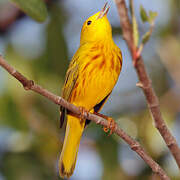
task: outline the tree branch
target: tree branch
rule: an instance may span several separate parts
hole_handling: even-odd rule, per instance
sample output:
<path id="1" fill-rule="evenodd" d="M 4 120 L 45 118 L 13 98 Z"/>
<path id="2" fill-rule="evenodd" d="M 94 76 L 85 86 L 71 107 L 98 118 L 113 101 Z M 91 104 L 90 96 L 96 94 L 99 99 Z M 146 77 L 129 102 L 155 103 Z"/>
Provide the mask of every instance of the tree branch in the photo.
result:
<path id="1" fill-rule="evenodd" d="M 180 149 L 175 139 L 167 127 L 164 120 L 163 119 L 160 110 L 159 102 L 157 97 L 151 84 L 151 81 L 147 74 L 145 67 L 143 61 L 144 63 L 142 56 L 140 56 L 136 64 L 135 69 L 137 73 L 138 77 L 140 81 L 137 85 L 142 88 L 143 91 L 147 101 L 148 106 L 155 123 L 156 128 L 157 128 L 164 140 L 170 151 L 175 159 L 177 164 L 180 169 Z M 127 9 L 125 0 L 115 0 L 120 18 L 120 22 L 122 27 L 123 35 L 124 39 L 126 42 L 130 51 L 132 58 L 134 57 L 134 52 L 135 54 L 136 50 L 133 39 L 133 35 L 131 23 L 128 16 L 128 11 Z"/>
<path id="2" fill-rule="evenodd" d="M 25 90 L 31 90 L 47 98 L 56 104 L 60 105 L 66 108 L 70 111 L 78 115 L 81 115 L 79 108 L 63 99 L 63 98 L 56 95 L 52 93 L 38 85 L 35 84 L 32 80 L 28 80 L 27 78 L 17 71 L 10 65 L 4 60 L 2 56 L 0 56 L 0 66 L 1 66 L 5 69 L 22 84 Z M 162 168 L 150 157 L 140 145 L 140 144 L 129 136 L 120 128 L 116 125 L 114 131 L 117 135 L 121 137 L 128 145 L 129 143 L 130 148 L 138 154 L 151 168 L 153 172 L 159 175 L 162 180 L 170 180 L 170 179 L 166 174 Z M 93 121 L 97 124 L 99 124 L 105 127 L 108 127 L 108 121 L 105 119 L 101 117 L 94 114 L 88 113 L 84 115 L 85 118 Z"/>

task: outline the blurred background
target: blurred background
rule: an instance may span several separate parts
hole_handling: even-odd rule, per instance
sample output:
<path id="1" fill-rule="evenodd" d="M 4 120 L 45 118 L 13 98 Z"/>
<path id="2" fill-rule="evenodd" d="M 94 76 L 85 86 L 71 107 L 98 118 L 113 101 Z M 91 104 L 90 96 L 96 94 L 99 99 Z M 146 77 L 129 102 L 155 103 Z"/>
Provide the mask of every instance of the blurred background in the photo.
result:
<path id="1" fill-rule="evenodd" d="M 48 19 L 43 23 L 39 23 L 27 16 L 16 6 L 12 2 L 5 0 L 0 0 L 0 52 L 10 64 L 25 75 L 53 93 L 60 95 L 65 74 L 69 61 L 79 46 L 80 33 L 81 27 L 86 18 L 100 10 L 105 2 L 104 0 L 65 0 L 45 0 L 48 11 Z M 57 161 L 61 151 L 65 129 L 59 129 L 59 117 L 58 106 L 43 97 L 33 92 L 25 92 L 19 82 L 10 76 L 7 72 L 0 68 L 0 180 L 42 180 L 58 179 Z M 155 28 L 151 39 L 145 46 L 143 53 L 146 66 L 156 92 L 160 100 L 161 110 L 164 118 L 174 136 L 180 141 L 180 37 L 180 0 L 140 0 L 142 1 L 134 0 L 136 14 L 139 25 L 139 30 L 141 35 L 148 31 L 149 25 L 142 23 L 139 13 L 141 3 L 146 10 L 158 11 L 158 16 L 155 22 Z M 172 180 L 176 180 L 180 179 L 180 174 L 178 169 L 164 142 L 158 132 L 155 128 L 148 110 L 144 96 L 142 92 L 135 84 L 138 82 L 127 47 L 122 37 L 120 23 L 116 7 L 114 1 L 108 1 L 111 7 L 109 12 L 108 17 L 112 25 L 114 41 L 121 48 L 124 60 L 122 71 L 117 84 L 109 100 L 104 107 L 102 113 L 112 116 L 116 121 L 127 133 L 140 142 L 147 151 L 167 172 Z M 115 135 L 108 136 L 101 127 L 91 123 L 86 130 L 82 139 L 78 156 L 77 163 L 74 174 L 70 179 L 75 180 L 145 180 L 158 179 L 151 170 L 120 138 Z"/>

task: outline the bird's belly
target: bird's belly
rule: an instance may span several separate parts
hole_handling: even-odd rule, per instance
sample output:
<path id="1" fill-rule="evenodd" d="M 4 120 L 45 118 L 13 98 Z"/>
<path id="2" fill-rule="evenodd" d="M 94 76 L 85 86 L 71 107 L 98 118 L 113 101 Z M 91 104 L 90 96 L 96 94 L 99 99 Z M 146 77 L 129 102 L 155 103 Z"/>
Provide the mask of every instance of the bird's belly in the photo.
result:
<path id="1" fill-rule="evenodd" d="M 119 75 L 118 73 L 111 71 L 107 68 L 108 69 L 100 70 L 96 69 L 90 74 L 84 74 L 84 76 L 80 77 L 77 82 L 78 84 L 77 88 L 74 89 L 72 93 L 72 103 L 78 106 L 82 106 L 86 108 L 87 110 L 91 110 L 94 106 L 102 101 L 112 90 L 115 85 Z"/>

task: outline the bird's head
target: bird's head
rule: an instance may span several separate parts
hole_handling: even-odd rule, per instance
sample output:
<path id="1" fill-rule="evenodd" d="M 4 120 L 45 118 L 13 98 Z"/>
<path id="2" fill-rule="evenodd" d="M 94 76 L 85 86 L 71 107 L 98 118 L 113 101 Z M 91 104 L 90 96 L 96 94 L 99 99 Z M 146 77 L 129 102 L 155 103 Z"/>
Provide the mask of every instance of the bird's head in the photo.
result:
<path id="1" fill-rule="evenodd" d="M 99 41 L 113 37 L 112 36 L 112 31 L 111 26 L 108 20 L 107 15 L 108 11 L 110 7 L 108 6 L 107 8 L 107 3 L 105 3 L 104 8 L 103 6 L 102 10 L 95 14 L 91 16 L 84 22 L 81 32 L 81 37 L 80 44 L 84 44 L 85 43 Z"/>

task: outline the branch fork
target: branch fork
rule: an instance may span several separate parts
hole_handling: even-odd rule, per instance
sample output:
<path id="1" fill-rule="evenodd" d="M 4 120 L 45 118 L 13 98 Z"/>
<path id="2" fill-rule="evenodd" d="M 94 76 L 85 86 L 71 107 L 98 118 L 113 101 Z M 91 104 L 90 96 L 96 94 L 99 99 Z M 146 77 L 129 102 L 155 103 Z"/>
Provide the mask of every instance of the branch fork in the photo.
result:
<path id="1" fill-rule="evenodd" d="M 137 50 L 136 48 L 138 43 L 134 41 L 135 37 L 133 34 L 134 30 L 131 23 L 128 15 L 128 11 L 125 0 L 115 0 L 115 1 L 118 11 L 120 17 L 120 21 L 122 29 L 124 40 L 125 40 L 127 44 L 133 60 L 134 67 L 137 73 L 140 82 L 136 84 L 138 87 L 142 88 L 143 91 L 146 98 L 147 103 L 153 119 L 155 123 L 156 127 L 164 140 L 175 160 L 180 170 L 180 149 L 175 139 L 169 130 L 163 118 L 160 110 L 159 101 L 157 95 L 156 95 L 151 83 L 150 79 L 147 73 L 144 65 L 144 61 L 141 55 L 144 45 L 148 40 L 152 33 L 154 26 L 154 19 L 157 14 L 157 13 L 150 12 L 151 16 L 150 19 L 146 20 L 150 22 L 150 28 L 148 32 L 145 34 L 141 44 Z M 171 144 L 171 146 L 168 145 Z M 135 49 L 136 51 L 133 50 Z"/>

